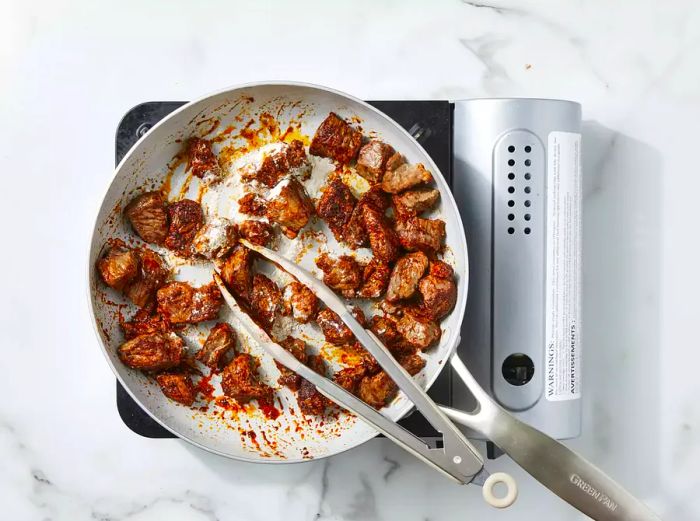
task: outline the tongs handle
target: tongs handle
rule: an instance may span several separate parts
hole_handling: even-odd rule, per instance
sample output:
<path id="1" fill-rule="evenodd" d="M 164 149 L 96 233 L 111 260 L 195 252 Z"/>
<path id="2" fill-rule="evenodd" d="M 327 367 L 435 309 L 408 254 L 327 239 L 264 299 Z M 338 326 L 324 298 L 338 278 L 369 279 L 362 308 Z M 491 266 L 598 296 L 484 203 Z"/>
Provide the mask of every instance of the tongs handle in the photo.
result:
<path id="1" fill-rule="evenodd" d="M 492 441 L 525 470 L 554 493 L 585 514 L 596 520 L 615 521 L 661 521 L 658 517 L 644 504 L 594 465 L 564 445 L 536 429 L 520 421 L 503 409 L 480 388 L 467 368 L 457 356 L 453 355 L 451 365 L 480 403 L 476 413 L 468 413 L 445 407 L 441 408 L 452 420 L 473 429 Z"/>

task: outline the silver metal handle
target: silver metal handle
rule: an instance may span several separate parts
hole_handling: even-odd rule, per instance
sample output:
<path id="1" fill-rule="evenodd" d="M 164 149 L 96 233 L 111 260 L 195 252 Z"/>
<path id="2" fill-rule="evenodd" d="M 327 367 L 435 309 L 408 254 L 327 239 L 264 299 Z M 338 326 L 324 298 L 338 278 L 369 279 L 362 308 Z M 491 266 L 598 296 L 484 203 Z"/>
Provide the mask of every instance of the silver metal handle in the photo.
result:
<path id="1" fill-rule="evenodd" d="M 562 444 L 512 416 L 485 393 L 459 358 L 454 354 L 451 360 L 452 366 L 478 401 L 479 406 L 472 414 L 445 407 L 443 411 L 454 421 L 475 430 L 492 441 L 533 477 L 557 495 L 585 514 L 596 520 L 607 521 L 660 521 L 659 517 L 644 504 L 598 468 Z"/>

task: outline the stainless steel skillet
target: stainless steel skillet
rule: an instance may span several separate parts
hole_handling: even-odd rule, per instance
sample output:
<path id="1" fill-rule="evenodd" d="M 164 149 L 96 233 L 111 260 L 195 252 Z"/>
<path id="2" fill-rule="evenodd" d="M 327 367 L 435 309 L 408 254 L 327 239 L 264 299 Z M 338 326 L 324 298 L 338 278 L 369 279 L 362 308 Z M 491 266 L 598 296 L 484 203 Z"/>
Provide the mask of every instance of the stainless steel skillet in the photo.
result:
<path id="1" fill-rule="evenodd" d="M 95 222 L 88 261 L 89 301 L 100 344 L 114 373 L 137 403 L 163 426 L 178 436 L 207 450 L 232 458 L 255 462 L 276 463 L 298 462 L 333 455 L 356 446 L 377 435 L 377 430 L 349 414 L 332 421 L 306 420 L 292 413 L 297 400 L 284 389 L 278 392 L 284 405 L 281 417 L 272 422 L 257 413 L 232 415 L 212 408 L 203 411 L 187 409 L 166 399 L 151 379 L 124 366 L 115 355 L 123 339 L 119 326 L 118 306 L 123 306 L 122 313 L 128 317 L 134 311 L 120 295 L 108 289 L 96 279 L 94 267 L 106 241 L 115 237 L 132 240 L 134 235 L 122 217 L 122 210 L 135 195 L 145 190 L 161 187 L 165 178 L 172 172 L 173 159 L 182 148 L 182 141 L 192 136 L 223 137 L 215 146 L 217 153 L 242 144 L 228 138 L 254 120 L 251 130 L 258 131 L 261 113 L 273 114 L 282 132 L 292 126 L 296 135 L 311 136 L 324 118 L 333 111 L 361 126 L 364 134 L 380 137 L 405 155 L 410 163 L 422 163 L 434 174 L 436 188 L 441 192 L 440 203 L 434 215 L 446 221 L 448 260 L 457 272 L 458 299 L 454 311 L 441 322 L 443 333 L 439 344 L 426 353 L 427 366 L 416 378 L 423 388 L 429 388 L 446 365 L 457 346 L 466 303 L 469 270 L 465 235 L 459 213 L 447 183 L 430 157 L 406 131 L 391 119 L 364 102 L 333 90 L 307 84 L 271 82 L 239 86 L 207 96 L 183 106 L 151 129 L 129 152 L 119 164 L 107 188 Z M 212 279 L 211 266 L 182 266 L 177 259 L 170 259 L 179 270 L 177 277 L 199 284 Z M 382 411 L 393 420 L 398 420 L 414 406 L 403 394 Z M 248 342 L 251 351 L 262 357 L 262 373 L 271 383 L 276 380 L 277 371 L 270 357 Z M 170 199 L 177 199 L 186 181 L 184 171 L 176 169 L 170 180 Z M 186 344 L 194 351 L 211 325 L 185 331 Z M 305 185 L 312 197 L 323 181 L 312 177 Z M 211 210 L 227 212 L 224 199 L 210 202 Z M 300 262 L 310 269 L 316 253 L 312 250 Z M 197 192 L 196 179 L 191 181 L 189 194 L 193 198 Z M 263 141 L 274 138 L 262 131 L 257 136 Z M 249 432 L 259 433 L 252 441 Z"/>

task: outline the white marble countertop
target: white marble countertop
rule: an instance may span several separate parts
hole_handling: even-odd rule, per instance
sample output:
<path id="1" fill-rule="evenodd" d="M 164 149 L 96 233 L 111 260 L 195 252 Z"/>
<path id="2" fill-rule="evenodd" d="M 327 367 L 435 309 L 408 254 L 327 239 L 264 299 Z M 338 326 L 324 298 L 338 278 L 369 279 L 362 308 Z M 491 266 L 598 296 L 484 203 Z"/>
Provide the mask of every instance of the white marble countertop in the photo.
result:
<path id="1" fill-rule="evenodd" d="M 486 507 L 477 488 L 455 486 L 384 440 L 374 440 L 337 458 L 293 466 L 257 466 L 220 459 L 176 440 L 145 440 L 128 431 L 116 414 L 114 380 L 94 337 L 86 303 L 84 275 L 88 238 L 102 190 L 113 169 L 115 127 L 124 111 L 143 100 L 186 100 L 229 85 L 263 79 L 290 79 L 325 84 L 367 99 L 451 99 L 480 96 L 566 97 L 584 104 L 585 189 L 584 222 L 585 419 L 582 437 L 569 444 L 605 469 L 670 520 L 700 519 L 700 379 L 693 361 L 697 356 L 697 295 L 700 285 L 698 234 L 695 211 L 700 191 L 698 125 L 700 118 L 700 4 L 691 0 L 654 2 L 592 0 L 587 2 L 504 1 L 458 2 L 207 2 L 206 9 L 193 2 L 4 2 L 0 19 L 0 154 L 5 192 L 0 210 L 4 238 L 0 314 L 5 334 L 0 392 L 0 517 L 9 520 L 348 520 L 578 519 L 582 517 L 502 457 L 487 467 L 511 471 L 522 485 L 519 501 L 506 511 Z"/>

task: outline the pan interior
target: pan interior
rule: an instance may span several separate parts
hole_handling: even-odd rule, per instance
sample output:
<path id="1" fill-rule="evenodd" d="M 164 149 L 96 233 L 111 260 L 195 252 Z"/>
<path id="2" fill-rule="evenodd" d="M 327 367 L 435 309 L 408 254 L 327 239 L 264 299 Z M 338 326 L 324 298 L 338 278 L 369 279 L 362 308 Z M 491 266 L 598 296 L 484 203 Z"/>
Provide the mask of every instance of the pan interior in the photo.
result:
<path id="1" fill-rule="evenodd" d="M 447 226 L 447 246 L 444 260 L 452 264 L 457 275 L 458 299 L 456 309 L 440 323 L 444 333 L 439 344 L 423 355 L 427 361 L 426 367 L 416 378 L 427 388 L 433 383 L 456 346 L 466 299 L 467 270 L 464 231 L 447 184 L 428 155 L 408 134 L 389 118 L 359 100 L 315 86 L 287 84 L 263 84 L 234 88 L 186 105 L 154 127 L 127 155 L 119 166 L 103 200 L 93 233 L 89 262 L 89 280 L 92 311 L 100 340 L 111 367 L 132 397 L 154 418 L 175 434 L 205 449 L 236 459 L 264 462 L 295 462 L 332 455 L 356 446 L 376 435 L 376 431 L 353 416 L 344 413 L 317 419 L 299 414 L 294 395 L 285 388 L 276 390 L 282 414 L 272 421 L 255 407 L 220 406 L 212 405 L 198 409 L 187 408 L 164 398 L 154 381 L 120 363 L 115 353 L 123 338 L 119 326 L 120 313 L 128 318 L 135 311 L 122 297 L 99 282 L 93 269 L 106 241 L 114 237 L 133 242 L 134 235 L 121 216 L 122 209 L 136 194 L 166 186 L 171 198 L 200 196 L 207 218 L 216 215 L 231 216 L 231 200 L 237 200 L 239 188 L 232 176 L 215 189 L 201 192 L 196 179 L 191 179 L 178 155 L 185 141 L 192 136 L 213 138 L 215 151 L 228 157 L 233 166 L 249 159 L 256 149 L 282 139 L 300 139 L 307 144 L 322 120 L 332 111 L 360 126 L 364 134 L 384 140 L 406 156 L 410 163 L 422 162 L 432 172 L 441 195 L 440 203 L 431 216 L 443 219 Z M 276 248 L 309 269 L 315 269 L 313 261 L 320 251 L 327 250 L 335 254 L 343 251 L 324 224 L 319 220 L 312 226 L 328 238 L 327 242 L 319 235 L 307 234 L 296 240 L 281 239 Z M 174 267 L 175 279 L 186 280 L 197 285 L 211 280 L 211 267 L 205 263 L 186 263 L 166 251 L 155 248 Z M 298 331 L 310 346 L 324 350 L 324 356 L 332 364 L 339 363 L 343 353 L 334 353 L 315 326 L 307 326 Z M 333 168 L 327 160 L 311 156 L 314 174 L 303 184 L 311 197 L 317 197 L 326 175 Z M 269 383 L 275 383 L 277 371 L 271 358 L 243 336 L 243 348 L 261 358 L 261 376 Z M 197 350 L 212 324 L 205 323 L 185 330 L 183 337 L 189 349 Z M 395 420 L 406 414 L 412 405 L 402 393 L 382 413 Z M 349 175 L 346 180 L 355 193 L 365 191 L 362 177 Z M 289 280 L 268 264 L 263 270 L 282 286 Z M 221 319 L 225 321 L 228 310 L 222 309 Z M 283 321 L 278 327 L 296 327 Z M 365 310 L 371 315 L 373 310 L 365 304 Z M 360 251 L 358 257 L 370 254 Z"/>

